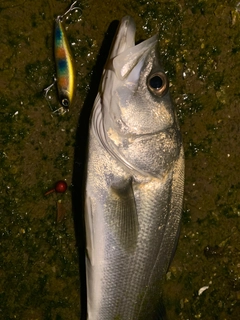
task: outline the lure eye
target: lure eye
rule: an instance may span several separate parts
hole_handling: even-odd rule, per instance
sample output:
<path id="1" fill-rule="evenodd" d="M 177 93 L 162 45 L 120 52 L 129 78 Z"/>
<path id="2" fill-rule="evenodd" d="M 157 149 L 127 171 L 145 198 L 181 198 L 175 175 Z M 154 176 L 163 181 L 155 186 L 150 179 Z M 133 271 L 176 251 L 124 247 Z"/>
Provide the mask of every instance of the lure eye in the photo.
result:
<path id="1" fill-rule="evenodd" d="M 65 99 L 62 99 L 61 103 L 64 108 L 68 108 L 69 106 L 69 100 L 67 98 L 63 98 Z"/>
<path id="2" fill-rule="evenodd" d="M 147 81 L 147 84 L 150 91 L 155 95 L 161 97 L 166 94 L 167 91 L 169 86 L 168 80 L 164 72 L 157 72 L 155 73 L 150 75 L 150 76 Z"/>

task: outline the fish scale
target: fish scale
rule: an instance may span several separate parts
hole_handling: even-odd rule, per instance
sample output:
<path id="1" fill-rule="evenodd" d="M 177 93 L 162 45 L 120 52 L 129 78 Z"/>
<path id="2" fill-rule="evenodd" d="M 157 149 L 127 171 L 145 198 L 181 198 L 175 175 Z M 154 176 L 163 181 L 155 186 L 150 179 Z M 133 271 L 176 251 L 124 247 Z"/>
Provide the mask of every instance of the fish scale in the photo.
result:
<path id="1" fill-rule="evenodd" d="M 138 314 L 134 313 L 135 307 L 139 299 L 136 299 L 141 291 L 139 288 L 143 288 L 147 286 L 149 279 L 142 276 L 143 274 L 147 274 L 148 266 L 149 268 L 148 260 L 152 261 L 151 256 L 157 256 L 159 249 L 154 246 L 152 251 L 149 251 L 149 247 L 148 243 L 153 243 L 151 242 L 157 238 L 158 225 L 151 214 L 151 207 L 159 207 L 163 200 L 162 197 L 157 197 L 150 187 L 150 191 L 144 193 L 145 201 L 140 201 L 144 209 L 139 209 L 139 217 L 142 228 L 140 227 L 138 248 L 133 256 L 124 255 L 120 256 L 116 256 L 114 262 L 109 256 L 105 258 L 113 265 L 117 266 L 117 270 L 111 267 L 107 268 L 105 272 L 109 279 L 105 284 L 105 288 L 111 287 L 111 283 L 115 283 L 111 277 L 111 271 L 112 273 L 112 277 L 116 282 L 116 272 L 121 274 L 123 267 L 128 270 L 128 274 L 122 284 L 118 282 L 119 289 L 115 290 L 114 295 L 120 297 L 124 294 L 124 303 L 122 303 L 120 309 L 116 300 L 113 305 L 109 305 L 109 310 L 106 311 L 109 317 L 110 312 L 114 315 L 121 314 L 123 319 L 126 319 L 125 314 L 131 319 L 136 319 Z M 165 216 L 159 216 L 159 223 L 166 224 L 162 219 Z M 152 239 L 144 236 L 145 233 L 147 235 L 152 234 Z M 105 315 L 100 319 L 105 319 L 106 315 Z M 126 288 L 124 293 L 122 289 L 122 288 Z M 108 252 L 108 248 L 106 248 L 106 252 Z M 105 295 L 109 297 L 109 293 Z M 125 268 L 127 264 L 129 267 Z M 104 309 L 108 309 L 105 306 Z M 113 297 L 111 300 L 114 301 Z"/>

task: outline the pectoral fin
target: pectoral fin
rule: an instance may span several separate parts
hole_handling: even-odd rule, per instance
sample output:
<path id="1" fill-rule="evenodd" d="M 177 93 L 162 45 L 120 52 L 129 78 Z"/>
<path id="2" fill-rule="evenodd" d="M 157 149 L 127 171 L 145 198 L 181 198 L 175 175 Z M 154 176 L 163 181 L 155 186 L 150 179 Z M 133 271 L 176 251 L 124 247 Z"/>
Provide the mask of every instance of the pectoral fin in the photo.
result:
<path id="1" fill-rule="evenodd" d="M 138 221 L 136 206 L 133 189 L 132 183 L 132 179 L 128 179 L 130 180 L 116 184 L 111 187 L 106 209 L 107 213 L 109 227 L 111 232 L 114 236 L 120 243 L 120 244 L 125 250 L 130 251 L 135 248 L 137 241 L 138 232 L 139 228 Z"/>

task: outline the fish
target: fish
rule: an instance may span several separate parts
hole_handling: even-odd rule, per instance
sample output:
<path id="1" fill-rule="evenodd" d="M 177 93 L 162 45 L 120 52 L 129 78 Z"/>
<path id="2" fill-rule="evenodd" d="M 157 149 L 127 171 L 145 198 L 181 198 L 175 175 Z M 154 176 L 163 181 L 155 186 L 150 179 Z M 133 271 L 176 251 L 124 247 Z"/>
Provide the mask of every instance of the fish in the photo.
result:
<path id="1" fill-rule="evenodd" d="M 86 251 L 85 255 L 87 302 L 87 320 L 162 320 L 167 318 L 163 302 L 162 287 L 166 273 L 173 258 L 179 237 L 184 185 L 184 154 L 182 140 L 176 112 L 169 93 L 169 82 L 160 61 L 158 36 L 156 35 L 136 45 L 135 40 L 136 27 L 133 18 L 126 16 L 120 21 L 102 76 L 98 93 L 95 100 L 89 122 L 89 134 L 86 161 L 86 169 L 84 185 L 84 214 L 86 237 Z"/>

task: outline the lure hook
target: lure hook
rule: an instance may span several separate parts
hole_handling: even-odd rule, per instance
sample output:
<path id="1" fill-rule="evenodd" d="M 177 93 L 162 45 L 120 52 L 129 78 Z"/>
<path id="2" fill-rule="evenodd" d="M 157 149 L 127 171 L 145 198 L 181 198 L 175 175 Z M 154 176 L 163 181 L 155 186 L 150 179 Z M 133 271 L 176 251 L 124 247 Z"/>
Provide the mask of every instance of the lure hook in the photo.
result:
<path id="1" fill-rule="evenodd" d="M 75 3 L 76 5 L 77 1 L 74 1 L 67 11 L 62 15 L 57 16 L 57 19 L 62 21 L 63 18 L 70 12 L 77 9 L 81 9 L 81 8 L 77 6 L 75 8 Z"/>

